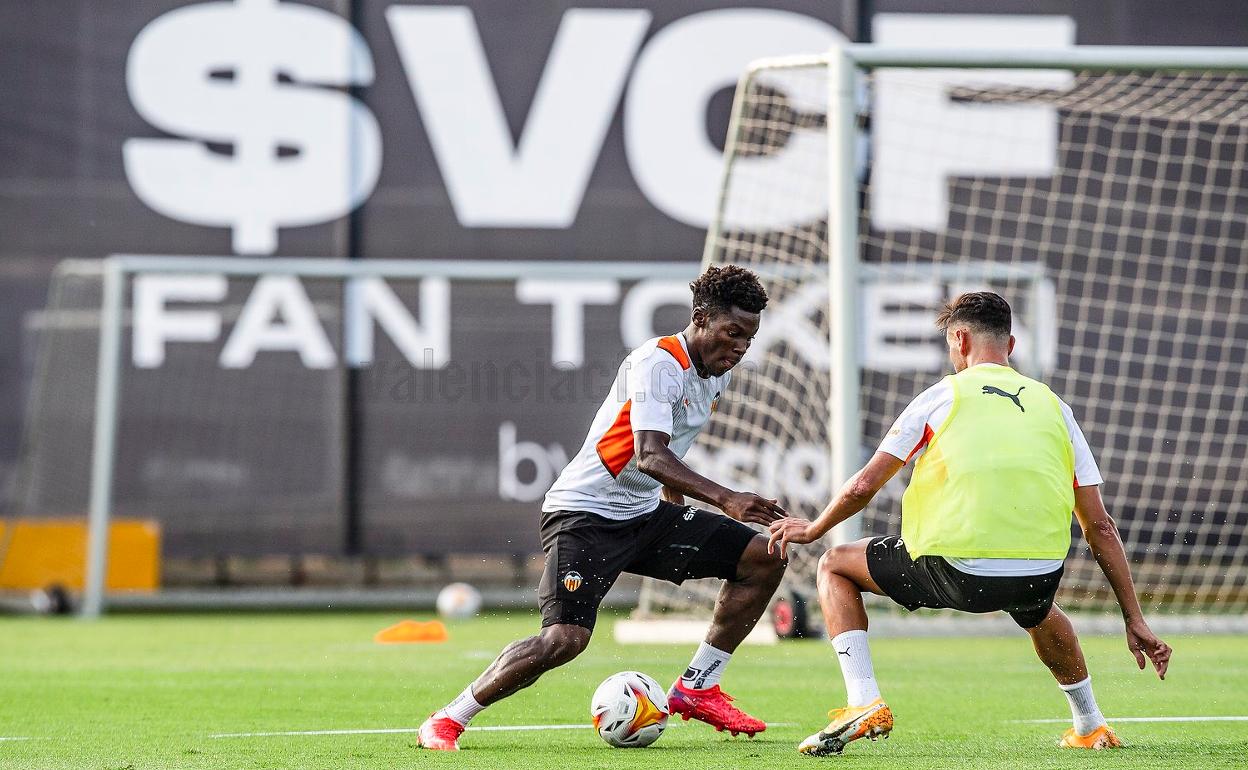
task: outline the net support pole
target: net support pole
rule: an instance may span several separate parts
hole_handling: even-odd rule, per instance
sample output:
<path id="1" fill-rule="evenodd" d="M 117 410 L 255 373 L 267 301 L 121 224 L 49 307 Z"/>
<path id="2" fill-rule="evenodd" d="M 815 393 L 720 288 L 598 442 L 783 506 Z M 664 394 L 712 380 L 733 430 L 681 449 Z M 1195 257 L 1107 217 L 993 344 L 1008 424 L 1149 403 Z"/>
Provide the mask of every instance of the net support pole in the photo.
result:
<path id="1" fill-rule="evenodd" d="M 839 47 L 831 52 L 828 65 L 830 89 L 827 120 L 829 143 L 829 204 L 828 225 L 829 301 L 831 382 L 829 439 L 831 460 L 829 487 L 833 494 L 860 468 L 860 419 L 859 410 L 860 366 L 858 358 L 859 317 L 858 240 L 858 184 L 856 163 L 857 131 L 857 65 L 846 50 Z M 834 528 L 831 542 L 839 544 L 857 540 L 861 531 L 860 519 L 856 516 Z"/>
<path id="2" fill-rule="evenodd" d="M 86 577 L 80 616 L 89 619 L 97 618 L 103 613 L 111 508 L 121 364 L 120 358 L 123 321 L 125 274 L 120 260 L 112 257 L 104 262 L 100 327 L 100 343 L 97 368 L 88 522 Z"/>

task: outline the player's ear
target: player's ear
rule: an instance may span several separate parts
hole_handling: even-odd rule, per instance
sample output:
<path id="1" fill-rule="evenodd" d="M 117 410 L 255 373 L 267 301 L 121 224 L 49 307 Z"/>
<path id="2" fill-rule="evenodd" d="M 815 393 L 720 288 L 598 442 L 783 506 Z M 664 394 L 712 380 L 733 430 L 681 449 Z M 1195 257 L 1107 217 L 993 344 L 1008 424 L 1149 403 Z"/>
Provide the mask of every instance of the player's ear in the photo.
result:
<path id="1" fill-rule="evenodd" d="M 705 329 L 709 321 L 709 316 L 705 308 L 699 305 L 694 307 L 692 313 L 692 321 L 695 327 L 702 329 Z"/>
<path id="2" fill-rule="evenodd" d="M 1016 338 L 1011 334 L 1009 338 L 1007 353 L 1012 355 L 1016 342 Z"/>

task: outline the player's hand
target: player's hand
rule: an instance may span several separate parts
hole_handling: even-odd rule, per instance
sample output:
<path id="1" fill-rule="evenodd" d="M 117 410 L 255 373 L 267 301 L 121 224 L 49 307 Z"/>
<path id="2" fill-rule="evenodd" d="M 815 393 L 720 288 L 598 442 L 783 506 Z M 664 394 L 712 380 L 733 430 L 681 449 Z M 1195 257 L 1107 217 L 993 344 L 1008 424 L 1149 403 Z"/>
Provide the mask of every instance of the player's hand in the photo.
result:
<path id="1" fill-rule="evenodd" d="M 781 559 L 787 559 L 787 548 L 789 544 L 806 544 L 818 539 L 814 531 L 813 522 L 802 518 L 792 517 L 787 517 L 771 524 L 769 528 L 770 534 L 768 545 L 768 554 L 774 553 L 777 545 L 779 548 Z"/>
<path id="2" fill-rule="evenodd" d="M 1146 658 L 1151 661 L 1160 679 L 1164 680 L 1173 648 L 1155 636 L 1143 619 L 1127 622 L 1126 631 L 1128 647 L 1136 659 L 1138 667 L 1143 671 L 1146 666 Z"/>
<path id="3" fill-rule="evenodd" d="M 768 525 L 786 516 L 786 511 L 779 505 L 777 500 L 764 498 L 756 494 L 745 492 L 741 492 L 732 494 L 722 507 L 723 512 L 731 518 L 746 523 Z"/>

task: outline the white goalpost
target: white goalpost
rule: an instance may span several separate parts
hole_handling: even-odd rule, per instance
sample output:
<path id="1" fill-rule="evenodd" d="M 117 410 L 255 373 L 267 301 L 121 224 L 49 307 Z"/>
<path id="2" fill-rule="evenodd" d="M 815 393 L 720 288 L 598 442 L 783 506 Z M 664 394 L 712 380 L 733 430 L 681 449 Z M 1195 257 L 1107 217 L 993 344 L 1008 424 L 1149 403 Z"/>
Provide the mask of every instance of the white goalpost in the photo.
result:
<path id="1" fill-rule="evenodd" d="M 860 467 L 906 403 L 948 370 L 932 319 L 940 303 L 963 291 L 989 287 L 1007 297 L 1015 310 L 1016 367 L 1049 383 L 1073 406 L 1106 477 L 1106 498 L 1121 531 L 1146 608 L 1180 617 L 1215 616 L 1243 628 L 1248 606 L 1248 485 L 1240 478 L 1248 450 L 1248 391 L 1240 384 L 1248 349 L 1248 49 L 1085 47 L 1050 50 L 928 50 L 849 45 L 825 55 L 758 61 L 744 74 L 736 90 L 716 219 L 707 233 L 704 264 L 741 264 L 760 272 L 773 299 L 763 325 L 780 325 L 783 341 L 756 352 L 738 393 L 715 417 L 692 459 L 721 480 L 778 497 L 792 513 L 814 517 L 839 484 Z M 677 586 L 646 580 L 638 616 L 709 615 L 718 586 L 713 580 Z M 1079 538 L 1069 560 L 1059 600 L 1077 610 L 1112 607 L 1112 594 Z M 897 479 L 859 516 L 829 534 L 826 544 L 897 531 L 902 479 Z M 815 561 L 824 548 L 811 544 L 792 557 L 787 586 L 812 598 Z M 790 457 L 809 446 L 820 449 L 827 465 L 752 461 L 749 457 Z"/>

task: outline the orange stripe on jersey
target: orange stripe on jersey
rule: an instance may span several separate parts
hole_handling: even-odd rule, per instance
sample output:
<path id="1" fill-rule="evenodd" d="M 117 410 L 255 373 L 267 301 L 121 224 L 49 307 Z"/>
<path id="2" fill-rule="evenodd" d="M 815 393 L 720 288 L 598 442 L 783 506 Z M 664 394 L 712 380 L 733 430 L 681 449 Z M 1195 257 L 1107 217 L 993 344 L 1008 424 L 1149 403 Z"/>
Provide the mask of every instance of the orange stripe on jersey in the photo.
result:
<path id="1" fill-rule="evenodd" d="M 616 477 L 634 456 L 635 448 L 630 416 L 631 408 L 631 399 L 624 403 L 615 421 L 604 433 L 601 439 L 597 442 L 596 449 L 601 461 L 612 477 Z"/>
<path id="2" fill-rule="evenodd" d="M 934 435 L 930 426 L 925 424 L 923 435 L 906 458 L 905 463 L 908 464 L 913 457 L 930 442 Z"/>
<path id="3" fill-rule="evenodd" d="M 663 349 L 673 356 L 684 370 L 689 369 L 691 364 L 690 360 L 681 344 L 680 340 L 675 336 L 668 336 L 660 339 L 657 344 L 659 348 Z"/>

